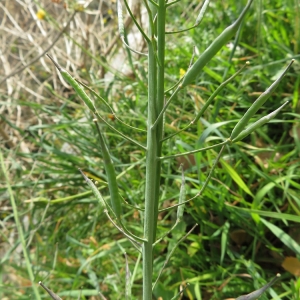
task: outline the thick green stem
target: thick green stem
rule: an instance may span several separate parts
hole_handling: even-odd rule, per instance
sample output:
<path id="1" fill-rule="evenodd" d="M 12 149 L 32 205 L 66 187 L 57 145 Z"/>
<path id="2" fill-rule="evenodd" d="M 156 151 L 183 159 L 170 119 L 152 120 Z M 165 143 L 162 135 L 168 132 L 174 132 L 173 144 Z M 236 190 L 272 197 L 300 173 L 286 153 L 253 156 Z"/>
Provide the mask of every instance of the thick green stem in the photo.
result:
<path id="1" fill-rule="evenodd" d="M 164 78 L 165 46 L 165 21 L 166 9 L 164 0 L 159 0 L 159 7 L 157 13 L 157 49 L 158 53 L 157 56 L 158 60 L 157 79 L 157 95 L 156 102 L 157 100 L 156 111 L 156 116 L 158 116 L 162 110 L 164 105 Z M 159 191 L 160 186 L 161 166 L 161 160 L 157 160 L 156 186 L 155 193 L 155 222 L 157 222 L 158 213 Z M 161 156 L 162 142 L 163 132 L 164 128 L 164 124 L 163 119 L 159 121 L 156 129 L 157 149 L 157 158 Z M 157 224 L 155 223 L 154 234 L 153 238 L 155 241 Z"/>
<path id="2" fill-rule="evenodd" d="M 155 199 L 155 192 L 157 168 L 156 160 L 157 154 L 157 149 L 156 130 L 152 131 L 151 126 L 156 118 L 156 100 L 155 102 L 157 88 L 156 65 L 156 61 L 153 46 L 154 38 L 153 41 L 148 43 L 148 121 L 147 144 L 146 167 L 146 176 L 145 199 L 145 209 L 144 232 L 144 238 L 148 241 L 143 244 L 143 300 L 151 300 L 152 296 L 152 283 L 153 257 L 152 248 L 154 232 L 154 227 L 155 223 L 154 219 Z M 152 36 L 155 33 L 150 32 Z"/>
<path id="3" fill-rule="evenodd" d="M 154 16 L 157 13 L 156 23 L 154 27 L 155 32 L 153 32 L 151 14 L 149 17 L 149 35 L 151 38 L 151 42 L 148 42 L 148 117 L 147 146 L 146 169 L 145 207 L 144 234 L 144 238 L 148 241 L 143 243 L 143 300 L 152 300 L 153 257 L 153 244 L 155 240 L 158 210 L 159 189 L 160 177 L 160 162 L 157 158 L 161 155 L 161 143 L 163 128 L 163 124 L 162 120 L 154 129 L 152 127 L 164 105 L 164 70 L 165 18 L 165 0 L 159 0 L 159 7 L 154 7 L 149 0 L 148 2 Z M 154 37 L 157 36 L 157 41 Z"/>

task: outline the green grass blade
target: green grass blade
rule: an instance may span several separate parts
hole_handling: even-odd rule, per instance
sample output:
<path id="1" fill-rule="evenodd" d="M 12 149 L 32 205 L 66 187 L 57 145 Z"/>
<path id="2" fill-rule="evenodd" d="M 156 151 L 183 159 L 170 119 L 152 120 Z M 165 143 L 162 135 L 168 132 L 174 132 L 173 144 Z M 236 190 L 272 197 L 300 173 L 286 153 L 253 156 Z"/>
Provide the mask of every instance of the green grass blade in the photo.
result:
<path id="1" fill-rule="evenodd" d="M 262 218 L 261 217 L 261 222 L 264 223 L 267 228 L 284 244 L 290 249 L 295 252 L 296 255 L 300 255 L 300 246 L 291 236 L 286 233 L 281 229 L 277 226 L 269 222 Z"/>
<path id="2" fill-rule="evenodd" d="M 26 244 L 25 238 L 22 225 L 20 220 L 19 215 L 17 204 L 14 197 L 12 189 L 10 184 L 9 179 L 4 162 L 2 151 L 0 151 L 0 162 L 2 171 L 5 179 L 8 192 L 10 199 L 11 207 L 12 205 L 14 219 L 16 224 L 19 237 L 21 244 L 25 262 L 28 274 L 29 279 L 31 282 L 33 292 L 35 296 L 35 299 L 40 300 L 41 298 L 40 294 L 35 283 L 35 279 L 33 271 L 33 265 L 31 262 L 30 258 Z"/>
<path id="3" fill-rule="evenodd" d="M 245 192 L 253 197 L 255 197 L 254 196 L 248 187 L 243 180 L 235 170 L 226 162 L 222 159 L 220 161 L 222 165 L 227 172 L 240 188 L 245 191 Z"/>
<path id="4" fill-rule="evenodd" d="M 300 217 L 295 215 L 289 214 L 281 213 L 270 211 L 266 211 L 255 209 L 251 209 L 234 206 L 231 205 L 226 203 L 227 206 L 232 209 L 241 211 L 242 212 L 246 213 L 247 216 L 251 214 L 255 214 L 266 217 L 277 219 L 292 221 L 298 223 L 300 223 Z"/>

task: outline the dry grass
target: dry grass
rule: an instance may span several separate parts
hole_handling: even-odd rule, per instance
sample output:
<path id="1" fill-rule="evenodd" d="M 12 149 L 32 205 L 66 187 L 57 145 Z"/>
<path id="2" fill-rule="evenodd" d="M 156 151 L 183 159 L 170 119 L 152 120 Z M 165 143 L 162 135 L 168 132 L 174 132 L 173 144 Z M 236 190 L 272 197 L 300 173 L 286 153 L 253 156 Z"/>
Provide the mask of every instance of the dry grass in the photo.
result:
<path id="1" fill-rule="evenodd" d="M 22 141 L 22 137 L 13 127 L 25 129 L 32 125 L 41 124 L 45 121 L 51 122 L 46 115 L 42 116 L 36 116 L 35 112 L 21 105 L 20 101 L 30 102 L 45 105 L 53 101 L 59 101 L 56 105 L 63 105 L 63 101 L 53 100 L 52 94 L 48 91 L 50 86 L 60 95 L 68 96 L 68 85 L 60 83 L 55 69 L 44 54 L 48 52 L 63 66 L 71 72 L 76 78 L 89 77 L 80 75 L 87 72 L 99 79 L 104 78 L 107 64 L 120 47 L 119 38 L 117 32 L 117 24 L 114 1 L 85 1 L 85 9 L 74 3 L 69 3 L 67 8 L 63 1 L 9 1 L 0 1 L 0 17 L 1 21 L 0 32 L 1 43 L 0 57 L 2 68 L 0 68 L 0 91 L 2 104 L 0 110 L 1 115 L 11 121 L 12 127 L 2 121 L 1 132 L 1 143 L 12 150 L 19 146 L 21 151 L 27 153 L 32 150 L 30 146 Z M 125 22 L 126 27 L 131 25 L 129 17 Z"/>

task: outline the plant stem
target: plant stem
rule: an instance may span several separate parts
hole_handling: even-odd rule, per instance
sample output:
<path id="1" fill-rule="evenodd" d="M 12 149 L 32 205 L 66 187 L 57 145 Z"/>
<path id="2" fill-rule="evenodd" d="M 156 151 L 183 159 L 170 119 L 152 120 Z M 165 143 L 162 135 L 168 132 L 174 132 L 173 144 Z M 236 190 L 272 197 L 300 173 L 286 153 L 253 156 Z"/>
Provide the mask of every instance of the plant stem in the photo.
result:
<path id="1" fill-rule="evenodd" d="M 164 76 L 165 68 L 164 70 L 165 56 L 165 17 L 166 13 L 165 0 L 159 0 L 159 6 L 157 12 L 157 56 L 158 60 L 157 75 L 157 79 L 156 118 L 163 109 L 164 103 Z M 156 235 L 158 211 L 159 193 L 160 184 L 161 168 L 161 161 L 157 159 L 157 158 L 161 156 L 162 142 L 163 133 L 164 129 L 164 119 L 162 118 L 158 124 L 156 129 L 157 149 L 157 154 L 156 159 L 157 167 L 156 179 L 155 200 L 155 222 L 154 235 L 153 239 L 155 240 Z"/>
<path id="2" fill-rule="evenodd" d="M 148 3 L 153 16 L 157 13 L 156 23 L 154 29 L 151 25 L 153 21 L 149 13 L 149 36 L 151 40 L 148 43 L 148 116 L 147 145 L 146 168 L 145 208 L 144 233 L 144 237 L 147 241 L 143 243 L 143 300 L 152 300 L 153 246 L 156 235 L 156 229 L 158 210 L 159 189 L 160 177 L 160 168 L 161 162 L 157 159 L 161 154 L 161 142 L 163 131 L 163 121 L 161 120 L 155 128 L 152 127 L 164 105 L 164 62 L 165 40 L 165 0 L 159 0 L 157 8 L 149 0 Z M 154 37 L 157 36 L 157 43 Z"/>

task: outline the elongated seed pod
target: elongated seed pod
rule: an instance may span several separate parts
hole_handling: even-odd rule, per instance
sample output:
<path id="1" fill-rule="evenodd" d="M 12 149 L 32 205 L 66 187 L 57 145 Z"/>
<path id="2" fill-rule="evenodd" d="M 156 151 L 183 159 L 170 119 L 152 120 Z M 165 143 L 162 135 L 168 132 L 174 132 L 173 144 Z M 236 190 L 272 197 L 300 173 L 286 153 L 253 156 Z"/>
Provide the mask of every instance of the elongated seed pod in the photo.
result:
<path id="1" fill-rule="evenodd" d="M 263 117 L 257 121 L 252 124 L 240 133 L 236 138 L 232 140 L 232 142 L 236 142 L 241 140 L 247 136 L 258 128 L 262 126 L 268 122 L 276 116 L 282 108 L 286 106 L 289 102 L 290 101 L 288 101 L 284 103 L 284 104 L 274 111 L 266 116 Z"/>
<path id="2" fill-rule="evenodd" d="M 177 219 L 180 220 L 181 220 L 183 216 L 184 210 L 185 205 L 182 203 L 184 203 L 186 199 L 185 186 L 185 178 L 184 174 L 183 165 L 181 165 L 182 173 L 182 179 L 180 191 L 179 200 L 179 206 L 177 208 Z"/>
<path id="3" fill-rule="evenodd" d="M 207 8 L 208 8 L 210 1 L 211 0 L 205 0 L 204 4 L 203 4 L 198 16 L 197 17 L 197 18 L 195 22 L 195 24 L 199 25 L 203 18 Z"/>
<path id="4" fill-rule="evenodd" d="M 112 209 L 117 218 L 120 219 L 121 213 L 121 201 L 118 193 L 118 189 L 114 167 L 112 163 L 110 155 L 101 132 L 99 128 L 97 122 L 96 125 L 99 135 L 99 140 L 104 162 L 104 164 L 108 179 L 109 190 L 110 192 Z M 83 89 L 77 82 L 66 70 L 62 69 L 58 63 L 54 61 L 54 60 L 48 53 L 47 55 L 58 69 L 62 76 L 74 89 L 91 111 L 92 113 L 97 114 L 96 109 L 92 101 L 88 96 Z M 105 202 L 100 193 L 91 180 L 89 179 L 82 173 L 85 179 L 91 188 L 93 192 L 96 197 L 100 202 L 100 203 L 106 207 Z"/>
<path id="5" fill-rule="evenodd" d="M 295 60 L 292 60 L 277 80 L 262 94 L 260 96 L 250 107 L 245 114 L 236 125 L 233 130 L 230 137 L 231 140 L 235 140 L 245 127 L 249 121 L 250 119 L 258 110 L 267 100 L 271 95 L 272 93 L 276 88 L 284 76 L 291 66 L 294 61 Z"/>
<path id="6" fill-rule="evenodd" d="M 91 111 L 93 113 L 97 112 L 93 102 L 92 101 L 88 96 L 83 89 L 69 73 L 64 69 L 48 54 L 46 54 L 56 67 L 64 79 L 73 87 L 75 91 L 80 97 Z"/>
<path id="7" fill-rule="evenodd" d="M 98 134 L 100 147 L 101 149 L 106 174 L 108 181 L 111 203 L 112 208 L 117 218 L 120 219 L 122 211 L 121 200 L 119 196 L 118 186 L 116 178 L 115 169 L 108 149 L 106 144 L 102 133 L 97 122 L 97 119 L 94 119 Z"/>
<path id="8" fill-rule="evenodd" d="M 206 64 L 210 61 L 221 48 L 224 45 L 228 42 L 237 31 L 246 13 L 250 7 L 253 0 L 249 0 L 246 6 L 236 21 L 225 29 L 211 44 L 201 55 L 194 64 L 187 72 L 180 87 L 182 88 L 191 83 L 201 71 Z"/>
<path id="9" fill-rule="evenodd" d="M 91 111 L 93 113 L 97 115 L 108 127 L 116 132 L 124 138 L 128 140 L 142 148 L 145 149 L 145 147 L 134 140 L 123 134 L 111 125 L 100 116 L 97 112 L 93 102 L 88 96 L 85 92 L 83 88 L 81 86 L 66 70 L 62 69 L 58 63 L 54 61 L 52 57 L 48 54 L 46 54 L 52 61 L 59 71 L 64 79 L 73 87 L 76 92 L 81 98 Z M 98 95 L 93 91 L 91 91 L 95 96 L 103 102 L 105 103 L 105 105 L 109 107 L 108 103 L 106 103 L 104 99 Z"/>
<path id="10" fill-rule="evenodd" d="M 79 170 L 87 183 L 91 189 L 94 195 L 104 209 L 107 209 L 105 201 L 102 196 L 98 189 L 97 188 L 91 180 L 83 173 L 81 169 L 79 169 Z"/>

